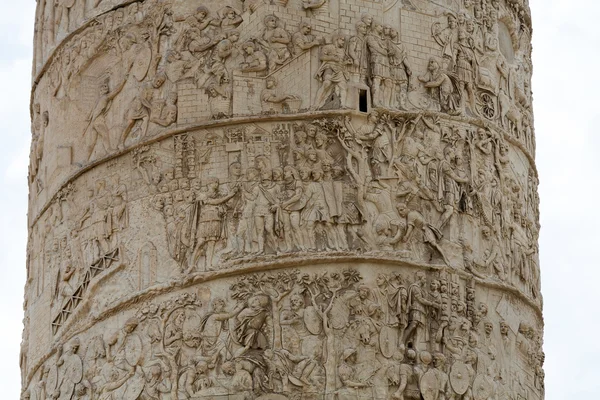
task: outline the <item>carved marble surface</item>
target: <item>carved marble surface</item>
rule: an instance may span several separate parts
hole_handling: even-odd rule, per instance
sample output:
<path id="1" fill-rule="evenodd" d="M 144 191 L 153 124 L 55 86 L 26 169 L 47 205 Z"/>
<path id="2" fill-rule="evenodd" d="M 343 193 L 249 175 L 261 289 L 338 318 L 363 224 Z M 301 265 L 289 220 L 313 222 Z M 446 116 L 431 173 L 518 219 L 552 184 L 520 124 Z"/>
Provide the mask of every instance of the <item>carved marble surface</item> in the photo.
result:
<path id="1" fill-rule="evenodd" d="M 531 97 L 530 19 L 527 2 L 482 0 L 464 1 L 225 1 L 38 1 L 32 102 L 29 234 L 24 334 L 21 361 L 24 397 L 39 399 L 476 399 L 543 399 L 542 302 L 538 251 L 539 205 Z"/>

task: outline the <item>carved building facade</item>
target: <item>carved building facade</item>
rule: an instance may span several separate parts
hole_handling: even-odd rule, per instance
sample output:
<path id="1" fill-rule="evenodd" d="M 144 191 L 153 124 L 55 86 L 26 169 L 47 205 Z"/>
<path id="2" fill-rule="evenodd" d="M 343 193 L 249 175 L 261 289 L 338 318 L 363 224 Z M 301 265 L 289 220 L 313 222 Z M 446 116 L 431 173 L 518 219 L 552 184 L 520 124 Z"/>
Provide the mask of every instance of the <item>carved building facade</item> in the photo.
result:
<path id="1" fill-rule="evenodd" d="M 23 399 L 104 399 L 308 399 L 543 400 L 542 302 L 538 251 L 539 205 L 531 97 L 531 20 L 527 0 L 59 0 L 38 0 L 33 71 L 28 253 L 24 329 L 21 356 Z"/>

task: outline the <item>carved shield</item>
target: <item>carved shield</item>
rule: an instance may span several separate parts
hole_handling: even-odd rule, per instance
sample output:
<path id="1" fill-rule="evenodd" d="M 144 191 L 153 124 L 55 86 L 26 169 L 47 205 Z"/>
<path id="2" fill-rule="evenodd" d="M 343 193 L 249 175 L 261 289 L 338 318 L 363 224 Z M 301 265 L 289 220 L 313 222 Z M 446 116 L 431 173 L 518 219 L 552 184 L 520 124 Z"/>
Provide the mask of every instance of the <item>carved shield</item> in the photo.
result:
<path id="1" fill-rule="evenodd" d="M 142 392 L 144 387 L 145 383 L 143 375 L 138 375 L 137 373 L 129 379 L 126 384 L 126 388 L 123 394 L 123 400 L 137 400 Z"/>
<path id="2" fill-rule="evenodd" d="M 138 53 L 134 60 L 132 68 L 131 73 L 137 80 L 141 82 L 146 76 L 149 69 L 150 64 L 152 57 L 151 49 L 147 46 L 137 46 L 136 49 L 137 53 Z"/>
<path id="3" fill-rule="evenodd" d="M 138 366 L 142 356 L 143 351 L 143 347 L 142 342 L 139 336 L 135 334 L 131 334 L 126 338 L 125 347 L 125 358 L 129 365 L 133 367 Z"/>
<path id="4" fill-rule="evenodd" d="M 398 349 L 398 330 L 394 328 L 387 326 L 383 326 L 380 332 L 379 337 L 379 343 L 382 355 L 387 358 L 391 358 L 395 354 Z"/>
<path id="5" fill-rule="evenodd" d="M 311 334 L 315 335 L 319 335 L 322 330 L 322 320 L 320 316 L 314 307 L 315 306 L 309 306 L 305 308 L 303 318 L 304 316 L 304 322 L 307 329 Z"/>
<path id="6" fill-rule="evenodd" d="M 329 317 L 331 325 L 334 329 L 341 329 L 345 328 L 349 320 L 350 312 L 349 308 L 343 299 L 338 299 L 335 300 L 330 312 Z"/>
<path id="7" fill-rule="evenodd" d="M 469 387 L 470 383 L 470 376 L 468 368 L 465 363 L 460 361 L 456 361 L 452 366 L 450 372 L 449 377 L 451 385 L 453 389 L 457 394 L 462 395 L 466 393 Z"/>
<path id="8" fill-rule="evenodd" d="M 492 395 L 494 386 L 491 378 L 487 376 L 483 375 L 477 375 L 474 381 L 473 386 L 473 396 L 475 400 L 488 400 Z"/>
<path id="9" fill-rule="evenodd" d="M 81 383 L 83 376 L 83 365 L 82 361 L 80 357 L 76 355 L 72 355 L 66 360 L 64 365 L 65 367 L 65 372 L 64 374 L 65 378 L 74 384 Z"/>
<path id="10" fill-rule="evenodd" d="M 75 385 L 74 383 L 68 382 L 63 382 L 60 388 L 60 395 L 57 400 L 71 400 L 72 397 L 74 393 Z"/>
<path id="11" fill-rule="evenodd" d="M 429 370 L 422 376 L 419 383 L 421 394 L 424 400 L 437 400 L 439 392 L 439 382 L 436 374 L 434 370 Z"/>

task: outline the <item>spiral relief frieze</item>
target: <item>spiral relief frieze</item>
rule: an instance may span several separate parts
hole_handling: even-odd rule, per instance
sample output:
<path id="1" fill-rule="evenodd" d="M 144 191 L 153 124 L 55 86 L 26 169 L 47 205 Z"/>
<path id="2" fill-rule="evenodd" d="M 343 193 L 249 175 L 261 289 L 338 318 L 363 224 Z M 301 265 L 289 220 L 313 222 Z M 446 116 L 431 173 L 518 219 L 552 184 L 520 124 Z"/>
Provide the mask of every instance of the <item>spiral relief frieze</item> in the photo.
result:
<path id="1" fill-rule="evenodd" d="M 21 355 L 24 398 L 42 399 L 544 399 L 542 303 L 538 249 L 539 205 L 531 97 L 531 24 L 528 5 L 513 0 L 411 1 L 322 0 L 175 1 L 38 1 L 33 72 L 28 254 L 24 336 Z"/>

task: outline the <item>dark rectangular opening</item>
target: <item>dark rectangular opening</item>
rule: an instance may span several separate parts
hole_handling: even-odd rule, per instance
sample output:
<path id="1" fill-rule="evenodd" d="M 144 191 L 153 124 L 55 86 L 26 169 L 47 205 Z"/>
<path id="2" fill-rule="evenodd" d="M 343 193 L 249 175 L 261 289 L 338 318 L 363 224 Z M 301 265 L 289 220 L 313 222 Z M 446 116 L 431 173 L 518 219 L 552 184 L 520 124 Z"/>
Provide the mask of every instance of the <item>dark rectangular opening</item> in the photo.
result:
<path id="1" fill-rule="evenodd" d="M 359 89 L 359 111 L 362 112 L 368 112 L 368 101 L 367 90 L 365 89 Z"/>

